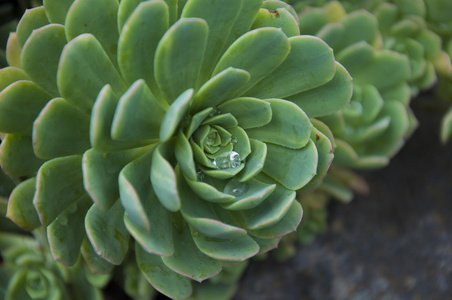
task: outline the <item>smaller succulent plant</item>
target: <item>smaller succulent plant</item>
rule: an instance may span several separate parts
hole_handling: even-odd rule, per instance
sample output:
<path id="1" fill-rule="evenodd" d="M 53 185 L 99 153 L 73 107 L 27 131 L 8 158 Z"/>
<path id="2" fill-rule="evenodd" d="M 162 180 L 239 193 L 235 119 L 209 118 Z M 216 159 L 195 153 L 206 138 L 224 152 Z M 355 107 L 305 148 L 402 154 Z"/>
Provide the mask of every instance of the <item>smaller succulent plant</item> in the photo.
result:
<path id="1" fill-rule="evenodd" d="M 450 59 L 446 53 L 442 50 L 442 39 L 433 31 L 429 29 L 426 20 L 427 8 L 423 0 L 416 1 L 392 0 L 377 5 L 372 11 L 379 20 L 379 26 L 383 39 L 383 48 L 390 49 L 404 54 L 408 57 L 410 64 L 410 76 L 408 81 L 412 90 L 413 96 L 417 94 L 419 90 L 425 90 L 431 88 L 437 81 L 437 73 L 445 69 L 450 69 Z"/>
<path id="2" fill-rule="evenodd" d="M 443 41 L 443 48 L 449 59 L 452 60 L 452 2 L 445 0 L 424 0 L 427 8 L 426 19 L 429 28 L 439 35 Z M 445 143 L 449 141 L 452 135 L 452 68 L 450 64 L 442 64 L 439 61 L 436 65 L 439 76 L 438 96 L 450 102 L 450 108 L 444 116 L 442 121 L 440 137 L 442 142 Z"/>
<path id="3" fill-rule="evenodd" d="M 407 56 L 394 51 L 383 49 L 382 38 L 379 28 L 379 22 L 373 15 L 365 11 L 357 11 L 347 14 L 339 2 L 332 1 L 323 8 L 307 9 L 300 14 L 300 25 L 302 33 L 313 34 L 317 35 L 326 41 L 335 51 L 337 60 L 345 66 L 353 78 L 353 94 L 351 102 L 339 112 L 320 118 L 324 122 L 332 129 L 336 144 L 334 165 L 350 168 L 373 168 L 385 166 L 393 155 L 398 151 L 417 125 L 416 121 L 408 105 L 411 95 L 409 86 L 407 82 L 410 77 L 410 68 Z"/>
<path id="4" fill-rule="evenodd" d="M 42 228 L 34 232 L 34 237 L 24 234 L 0 232 L 0 251 L 2 259 L 0 266 L 0 298 L 6 300 L 29 299 L 35 300 L 42 299 L 78 300 L 87 299 L 103 299 L 102 294 L 100 289 L 109 281 L 109 276 L 92 274 L 84 264 L 83 258 L 80 257 L 77 263 L 72 267 L 68 268 L 59 263 L 54 260 L 49 248 L 45 234 Z"/>

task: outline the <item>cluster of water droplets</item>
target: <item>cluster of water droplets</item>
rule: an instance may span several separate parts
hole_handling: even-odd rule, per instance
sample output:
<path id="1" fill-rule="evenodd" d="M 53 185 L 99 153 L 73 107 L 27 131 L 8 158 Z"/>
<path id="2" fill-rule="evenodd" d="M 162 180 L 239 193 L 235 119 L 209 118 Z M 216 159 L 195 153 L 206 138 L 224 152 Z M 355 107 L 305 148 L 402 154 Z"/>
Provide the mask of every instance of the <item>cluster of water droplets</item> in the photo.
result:
<path id="1" fill-rule="evenodd" d="M 240 166 L 241 162 L 241 158 L 239 154 L 238 153 L 234 151 L 229 151 L 231 152 L 226 153 L 226 155 L 217 156 L 213 161 L 213 163 L 217 168 L 222 169 L 236 168 Z"/>

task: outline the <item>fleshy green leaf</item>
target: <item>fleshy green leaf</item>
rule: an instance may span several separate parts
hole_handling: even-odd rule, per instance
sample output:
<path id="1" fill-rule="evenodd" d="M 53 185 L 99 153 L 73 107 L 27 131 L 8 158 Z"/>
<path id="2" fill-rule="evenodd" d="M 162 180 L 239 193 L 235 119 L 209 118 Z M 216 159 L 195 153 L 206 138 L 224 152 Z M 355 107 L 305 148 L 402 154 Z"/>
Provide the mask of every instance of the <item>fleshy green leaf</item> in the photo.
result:
<path id="1" fill-rule="evenodd" d="M 298 21 L 286 8 L 277 8 L 274 10 L 267 9 L 265 8 L 261 8 L 255 19 L 253 24 L 252 29 L 264 27 L 272 27 L 281 28 L 285 34 L 289 37 L 295 36 L 300 34 L 300 31 Z"/>
<path id="2" fill-rule="evenodd" d="M 368 84 L 374 85 L 378 89 L 383 89 L 398 85 L 409 78 L 410 70 L 408 58 L 404 55 L 389 50 L 380 51 L 373 54 L 371 60 L 366 63 L 361 63 L 353 53 L 341 54 L 338 59 L 350 73 L 354 80 L 354 84 L 360 85 L 362 86 Z M 340 57 L 344 55 L 343 59 Z"/>
<path id="3" fill-rule="evenodd" d="M 197 174 L 195 165 L 194 161 L 193 152 L 190 144 L 188 140 L 180 130 L 176 140 L 175 151 L 175 156 L 177 160 L 179 166 L 184 176 L 191 180 L 195 181 L 197 178 Z"/>
<path id="4" fill-rule="evenodd" d="M 240 156 L 241 160 L 244 161 L 251 152 L 251 148 L 249 139 L 247 134 L 242 128 L 237 126 L 238 127 L 233 127 L 228 130 L 232 135 L 231 138 L 235 138 L 236 142 L 234 146 L 234 151 L 237 152 Z"/>
<path id="5" fill-rule="evenodd" d="M 83 239 L 85 236 L 85 230 L 83 224 L 86 212 L 92 204 L 92 202 L 88 195 L 86 195 L 63 211 L 47 228 L 47 234 L 53 258 L 67 266 L 71 266 L 75 264 L 80 254 L 80 249 Z"/>
<path id="6" fill-rule="evenodd" d="M 182 124 L 182 128 L 186 127 L 184 131 L 186 138 L 190 138 L 192 135 L 198 128 L 206 118 L 210 115 L 214 108 L 210 107 L 209 107 L 197 113 L 190 118 L 187 119 L 182 122 L 185 123 L 189 123 L 187 127 L 185 124 Z"/>
<path id="7" fill-rule="evenodd" d="M 240 12 L 231 30 L 227 40 L 225 46 L 221 52 L 224 53 L 229 46 L 238 38 L 244 34 L 250 29 L 253 22 L 261 7 L 263 0 L 244 0 Z"/>
<path id="8" fill-rule="evenodd" d="M 205 254 L 213 258 L 218 260 L 231 261 L 242 261 L 247 259 L 255 255 L 259 251 L 259 247 L 257 243 L 251 238 L 247 235 L 243 237 L 235 239 L 225 239 L 211 238 L 204 235 L 192 229 L 192 235 L 195 242 L 198 248 Z"/>
<path id="9" fill-rule="evenodd" d="M 75 1 L 73 0 L 43 0 L 43 5 L 45 9 L 46 14 L 51 23 L 56 23 L 64 25 L 65 19 L 70 6 Z"/>
<path id="10" fill-rule="evenodd" d="M 221 58 L 214 70 L 213 74 L 215 75 L 224 70 L 230 67 L 238 68 L 247 71 L 250 75 L 250 79 L 246 87 L 241 89 L 241 93 L 250 88 L 260 80 L 276 69 L 286 58 L 290 51 L 290 44 L 288 39 L 280 29 L 272 28 L 261 28 L 246 33 L 235 41 L 229 48 Z"/>
<path id="11" fill-rule="evenodd" d="M 339 51 L 345 47 L 361 41 L 364 41 L 372 46 L 378 38 L 378 21 L 376 17 L 370 13 L 366 11 L 356 11 L 351 13 L 345 18 L 341 19 L 341 23 L 344 27 L 344 35 L 339 39 L 338 39 L 336 44 L 331 46 L 336 50 L 334 51 Z"/>
<path id="12" fill-rule="evenodd" d="M 94 35 L 101 45 L 113 64 L 117 64 L 116 58 L 117 52 L 119 33 L 118 35 L 117 16 L 118 8 L 119 4 L 117 0 L 98 0 L 94 2 L 90 0 L 77 0 L 71 6 L 65 20 L 65 24 L 67 40 L 69 41 L 80 35 L 87 33 Z"/>
<path id="13" fill-rule="evenodd" d="M 33 31 L 22 49 L 21 58 L 21 63 L 23 68 L 34 82 L 41 86 L 47 93 L 53 97 L 58 97 L 59 93 L 56 82 L 58 65 L 62 50 L 67 43 L 66 39 L 64 26 L 57 24 L 51 24 Z"/>
<path id="14" fill-rule="evenodd" d="M 143 0 L 125 0 L 119 2 L 118 13 L 117 12 L 118 20 L 117 18 L 118 28 L 119 32 L 121 33 L 123 27 L 130 17 L 134 12 Z"/>
<path id="15" fill-rule="evenodd" d="M 243 182 L 247 181 L 252 178 L 259 173 L 263 168 L 266 159 L 267 153 L 267 149 L 266 144 L 256 140 L 250 138 L 251 153 L 247 158 L 245 166 L 243 170 L 237 175 L 234 178 L 239 181 Z"/>
<path id="16" fill-rule="evenodd" d="M 57 76 L 57 83 L 60 93 L 67 101 L 84 110 L 90 111 L 100 91 L 106 84 L 110 84 L 112 89 L 116 94 L 121 95 L 126 91 L 126 87 L 120 76 L 100 44 L 92 34 L 82 34 L 69 42 L 64 48 L 60 60 Z"/>
<path id="17" fill-rule="evenodd" d="M 161 257 L 164 264 L 175 272 L 181 275 L 200 282 L 215 275 L 221 271 L 222 267 L 220 262 L 209 257 L 204 254 L 198 249 L 193 240 L 189 226 L 187 224 L 180 230 L 173 230 L 174 252 L 173 256 Z"/>
<path id="18" fill-rule="evenodd" d="M 327 44 L 317 37 L 311 36 L 297 36 L 289 39 L 291 48 L 289 54 L 283 63 L 273 72 L 267 76 L 246 93 L 251 96 L 272 98 L 270 97 L 283 98 L 321 86 L 331 80 L 335 74 L 336 68 L 332 49 Z"/>
<path id="19" fill-rule="evenodd" d="M 225 187 L 224 192 L 235 196 L 235 200 L 222 204 L 223 207 L 229 210 L 244 210 L 254 208 L 260 204 L 271 195 L 275 189 L 276 185 L 272 183 L 272 185 L 263 183 L 253 179 L 245 182 L 241 182 L 231 179 Z"/>
<path id="20" fill-rule="evenodd" d="M 404 141 L 403 137 L 409 128 L 409 120 L 407 111 L 405 107 L 400 103 L 395 101 L 385 102 L 380 115 L 391 117 L 391 121 L 387 130 L 380 138 L 375 140 L 371 143 L 369 143 L 368 147 L 371 147 L 371 152 L 379 155 L 383 155 L 389 157 L 393 156 L 403 145 Z"/>
<path id="21" fill-rule="evenodd" d="M 445 115 L 442 120 L 441 127 L 441 133 L 440 138 L 441 136 L 441 142 L 444 144 L 449 140 L 452 135 L 452 109 L 449 109 L 449 110 Z"/>
<path id="22" fill-rule="evenodd" d="M 121 171 L 119 175 L 119 184 L 120 200 L 130 221 L 132 222 L 137 231 L 150 231 L 150 221 L 148 218 L 149 213 L 154 209 L 148 204 L 156 197 L 150 185 L 149 171 L 151 167 L 152 157 L 152 149 L 140 157 L 127 164 Z"/>
<path id="23" fill-rule="evenodd" d="M 129 239 L 130 235 L 123 222 L 124 211 L 119 200 L 108 211 L 104 212 L 98 208 L 94 203 L 85 216 L 85 227 L 87 235 L 97 254 L 112 264 L 117 265 L 121 264 L 127 252 L 129 245 Z"/>
<path id="24" fill-rule="evenodd" d="M 118 41 L 118 61 L 121 72 L 128 84 L 131 84 L 139 79 L 144 79 L 149 86 L 154 95 L 160 100 L 159 90 L 155 81 L 154 72 L 154 57 L 157 46 L 164 33 L 168 30 L 169 22 L 168 7 L 164 1 L 146 1 L 141 3 L 125 23 Z M 132 2 L 135 6 L 139 1 L 134 0 L 132 1 L 121 1 L 118 16 L 119 26 L 122 26 L 121 15 L 125 6 Z"/>
<path id="25" fill-rule="evenodd" d="M 181 17 L 186 18 L 200 18 L 206 21 L 208 26 L 208 36 L 206 46 L 206 50 L 200 74 L 200 83 L 205 82 L 210 75 L 218 59 L 221 54 L 220 51 L 224 46 L 232 27 L 238 16 L 242 7 L 242 0 L 216 1 L 191 0 L 184 6 Z"/>
<path id="26" fill-rule="evenodd" d="M 191 284 L 189 279 L 176 273 L 167 267 L 163 262 L 160 256 L 152 254 L 146 252 L 137 244 L 135 248 L 137 263 L 142 273 L 155 289 L 164 294 L 174 299 L 183 299 L 189 297 L 192 292 Z"/>
<path id="27" fill-rule="evenodd" d="M 237 126 L 238 122 L 233 115 L 229 113 L 225 113 L 225 114 L 216 115 L 205 119 L 202 123 L 202 125 L 216 125 L 224 127 L 225 129 L 229 129 Z"/>
<path id="28" fill-rule="evenodd" d="M 341 139 L 336 138 L 335 143 L 336 143 L 336 147 L 334 151 L 335 158 L 333 162 L 339 166 L 355 167 L 354 166 L 356 165 L 356 161 L 359 159 L 358 155 L 351 145 L 349 144 L 345 141 Z"/>
<path id="29" fill-rule="evenodd" d="M 161 205 L 161 204 L 150 187 L 143 196 L 143 200 L 148 202 L 146 204 L 148 209 L 146 218 L 149 220 L 150 228 L 149 232 L 142 230 L 135 225 L 136 222 L 131 220 L 132 219 L 125 213 L 124 221 L 127 228 L 130 233 L 139 244 L 148 252 L 156 255 L 165 256 L 173 255 L 174 251 L 172 236 L 172 219 L 171 212 Z"/>
<path id="30" fill-rule="evenodd" d="M 33 145 L 36 155 L 41 158 L 52 158 L 77 154 L 81 154 L 86 150 L 90 148 L 89 133 L 89 128 L 90 116 L 71 104 L 62 98 L 55 98 L 48 103 L 43 109 L 34 123 L 33 138 Z"/>
<path id="31" fill-rule="evenodd" d="M 26 10 L 19 23 L 16 30 L 17 34 L 17 41 L 20 48 L 22 48 L 32 32 L 34 30 L 49 24 L 45 11 L 44 7 L 40 6 L 30 9 Z"/>
<path id="32" fill-rule="evenodd" d="M 304 110 L 306 114 L 312 117 L 316 117 L 330 114 L 337 111 L 346 105 L 350 100 L 352 93 L 352 79 L 345 68 L 336 61 L 336 72 L 332 80 L 323 85 L 313 89 L 288 97 L 287 100 L 292 101 Z"/>
<path id="33" fill-rule="evenodd" d="M 228 179 L 233 177 L 243 170 L 245 163 L 242 162 L 240 165 L 234 168 L 220 169 L 208 169 L 201 166 L 200 167 L 201 171 L 207 175 L 216 179 Z"/>
<path id="34" fill-rule="evenodd" d="M 248 129 L 247 133 L 249 137 L 264 142 L 268 142 L 295 149 L 305 146 L 309 139 L 312 125 L 304 112 L 296 105 L 288 101 L 277 99 L 266 100 L 270 103 L 272 111 L 272 118 L 269 123 L 261 127 Z"/>
<path id="35" fill-rule="evenodd" d="M 219 218 L 215 212 L 213 206 L 215 204 L 203 201 L 194 194 L 183 180 L 180 180 L 182 184 L 179 184 L 182 205 L 181 208 L 181 212 L 185 220 L 195 229 L 204 235 L 209 237 L 229 239 L 234 239 L 242 237 L 246 235 L 246 231 L 238 227 L 231 224 L 228 224 Z"/>
<path id="36" fill-rule="evenodd" d="M 223 193 L 219 191 L 211 184 L 200 181 L 193 181 L 187 178 L 186 177 L 186 181 L 195 194 L 199 197 L 209 202 L 218 203 L 223 203 L 228 202 L 234 199 L 235 197 L 231 195 Z M 200 177 L 206 176 L 200 172 L 201 173 Z"/>
<path id="37" fill-rule="evenodd" d="M 24 80 L 29 80 L 29 78 L 27 74 L 21 69 L 14 67 L 7 67 L 0 69 L 0 90 L 4 90 L 7 86 L 17 81 Z"/>
<path id="38" fill-rule="evenodd" d="M 30 134 L 31 132 L 33 122 L 40 112 L 50 99 L 50 96 L 46 94 L 43 90 L 38 87 L 31 81 L 17 81 L 4 89 L 0 94 L 0 131 L 5 133 L 23 133 Z"/>
<path id="39" fill-rule="evenodd" d="M 111 126 L 114 116 L 117 104 L 119 100 L 110 86 L 106 85 L 100 92 L 94 104 L 91 115 L 90 130 L 90 141 L 92 146 L 96 151 L 103 152 L 108 152 L 129 149 L 142 146 L 149 144 L 149 141 L 120 141 L 112 140 L 111 135 Z"/>
<path id="40" fill-rule="evenodd" d="M 277 223 L 265 228 L 261 229 L 254 230 L 250 230 L 250 234 L 251 234 L 260 238 L 273 239 L 271 238 L 280 237 L 286 235 L 296 230 L 302 218 L 303 211 L 301 206 L 298 201 L 293 201 L 289 209 L 282 219 Z"/>
<path id="41" fill-rule="evenodd" d="M 7 42 L 6 49 L 6 60 L 9 65 L 13 67 L 21 68 L 20 56 L 21 50 L 18 43 L 17 39 L 17 35 L 15 32 L 11 32 L 9 35 Z"/>
<path id="42" fill-rule="evenodd" d="M 229 67 L 214 76 L 201 86 L 199 90 L 196 94 L 192 102 L 191 110 L 195 112 L 208 107 L 214 107 L 233 97 L 239 93 L 237 91 L 242 89 L 246 85 L 250 78 L 250 74 L 246 71 L 240 69 Z"/>
<path id="43" fill-rule="evenodd" d="M 231 113 L 237 120 L 240 127 L 244 129 L 252 128 L 256 127 L 260 127 L 269 123 L 272 118 L 272 110 L 269 103 L 265 101 L 255 98 L 243 97 L 230 100 L 220 105 L 218 108 L 222 113 Z"/>
<path id="44" fill-rule="evenodd" d="M 100 153 L 93 149 L 89 149 L 83 156 L 83 176 L 85 189 L 99 208 L 105 211 L 111 208 L 119 197 L 118 177 L 123 167 L 131 161 L 139 156 L 146 149 L 136 149 L 110 153 Z"/>
<path id="45" fill-rule="evenodd" d="M 96 253 L 93 247 L 87 237 L 85 236 L 81 246 L 81 252 L 91 272 L 97 274 L 110 274 L 114 266 L 108 262 L 103 258 Z"/>
<path id="46" fill-rule="evenodd" d="M 83 185 L 83 178 L 81 166 L 82 157 L 78 155 L 52 159 L 41 166 L 38 172 L 36 187 L 36 193 L 33 202 L 38 213 L 42 224 L 46 226 L 52 222 L 63 210 L 85 195 L 85 191 Z"/>
<path id="47" fill-rule="evenodd" d="M 295 150 L 271 144 L 267 144 L 267 158 L 264 165 L 263 172 L 290 190 L 298 190 L 310 181 L 316 174 L 318 159 L 317 151 L 313 142 L 309 141 L 307 145 L 303 148 Z"/>
<path id="48" fill-rule="evenodd" d="M 308 184 L 304 186 L 304 189 L 308 189 L 313 187 L 316 184 L 321 181 L 321 180 L 325 175 L 329 168 L 332 162 L 334 157 L 332 144 L 328 137 L 315 127 L 314 126 L 311 135 L 311 139 L 314 143 L 316 147 L 318 154 L 318 163 L 317 167 L 316 174 L 312 180 Z M 319 123 L 321 121 L 316 121 Z"/>
<path id="49" fill-rule="evenodd" d="M 190 104 L 190 101 L 193 95 L 193 89 L 187 90 L 177 97 L 168 109 L 165 114 L 161 123 L 159 133 L 159 137 L 162 142 L 168 141 L 176 132 L 178 127 L 183 120 L 188 109 Z"/>
<path id="50" fill-rule="evenodd" d="M 174 149 L 174 141 L 170 141 L 163 144 L 159 144 L 154 151 L 150 175 L 151 181 L 156 195 L 164 207 L 173 212 L 179 211 L 181 202 L 179 193 L 177 191 L 177 183 L 175 171 L 168 160 L 172 156 L 171 149 Z"/>
<path id="51" fill-rule="evenodd" d="M 40 223 L 38 215 L 33 205 L 33 200 L 35 189 L 36 178 L 34 177 L 23 182 L 16 187 L 13 191 L 8 201 L 8 207 L 6 216 L 19 226 L 27 230 L 31 230 L 40 226 Z"/>
<path id="52" fill-rule="evenodd" d="M 23 179 L 35 175 L 39 168 L 45 161 L 36 157 L 33 151 L 32 141 L 31 137 L 12 134 L 8 134 L 4 137 L 0 147 L 0 161 L 2 170 L 12 178 Z"/>
<path id="53" fill-rule="evenodd" d="M 154 61 L 155 65 L 154 69 L 154 73 L 156 81 L 168 103 L 172 103 L 181 94 L 188 89 L 197 87 L 197 83 L 206 45 L 208 28 L 207 24 L 203 19 L 195 18 L 183 18 L 176 22 L 165 34 L 162 38 L 157 47 Z"/>
<path id="54" fill-rule="evenodd" d="M 279 222 L 285 215 L 289 210 L 292 204 L 295 200 L 295 192 L 286 189 L 278 185 L 275 190 L 259 205 L 250 210 L 244 210 L 240 212 L 248 228 L 252 230 L 260 229 L 268 227 L 273 225 Z"/>
<path id="55" fill-rule="evenodd" d="M 165 111 L 152 94 L 144 81 L 145 80 L 138 80 L 132 85 L 124 95 L 122 95 L 119 101 L 112 124 L 111 135 L 113 139 L 122 141 L 146 139 L 149 140 L 158 138 L 159 136 L 160 125 L 162 122 Z"/>

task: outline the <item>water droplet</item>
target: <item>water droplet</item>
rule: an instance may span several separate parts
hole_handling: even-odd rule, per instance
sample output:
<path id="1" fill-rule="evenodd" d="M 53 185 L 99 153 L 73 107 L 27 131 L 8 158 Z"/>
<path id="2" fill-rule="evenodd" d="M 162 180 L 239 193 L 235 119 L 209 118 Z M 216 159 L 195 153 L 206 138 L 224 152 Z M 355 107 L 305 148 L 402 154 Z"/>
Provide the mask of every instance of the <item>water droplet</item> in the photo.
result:
<path id="1" fill-rule="evenodd" d="M 229 160 L 230 158 L 232 168 L 234 168 L 239 167 L 241 163 L 241 159 L 240 155 L 236 152 L 235 151 L 231 151 L 230 153 L 229 151 Z"/>
<path id="2" fill-rule="evenodd" d="M 199 235 L 199 232 L 198 231 L 194 231 L 193 233 L 193 237 L 194 235 L 195 237 Z"/>
<path id="3" fill-rule="evenodd" d="M 242 196 L 244 194 L 248 191 L 249 187 L 249 183 L 247 182 L 240 182 L 236 180 L 232 179 L 227 183 L 227 184 L 225 187 L 224 192 L 232 195 L 236 197 Z"/>
<path id="4" fill-rule="evenodd" d="M 63 215 L 61 216 L 60 216 L 57 218 L 59 223 L 62 225 L 67 225 L 67 217 Z"/>
<path id="5" fill-rule="evenodd" d="M 225 155 L 216 157 L 213 162 L 213 163 L 217 168 L 222 169 L 234 168 L 239 167 L 241 163 L 241 159 L 240 155 L 236 152 L 234 151 L 230 151 Z"/>
<path id="6" fill-rule="evenodd" d="M 232 194 L 237 197 L 242 195 L 246 193 L 248 190 L 249 184 L 246 182 L 242 183 L 241 184 L 241 185 L 237 187 L 232 189 Z"/>
<path id="7" fill-rule="evenodd" d="M 238 142 L 237 137 L 233 136 L 231 136 L 230 140 L 231 144 L 235 146 L 237 143 Z"/>
<path id="8" fill-rule="evenodd" d="M 220 114 L 221 112 L 219 108 L 217 107 L 213 107 L 212 111 L 209 113 L 209 117 L 212 117 Z"/>
<path id="9" fill-rule="evenodd" d="M 197 171 L 197 177 L 198 181 L 203 181 L 205 177 L 205 174 L 203 172 L 199 171 L 198 173 Z"/>

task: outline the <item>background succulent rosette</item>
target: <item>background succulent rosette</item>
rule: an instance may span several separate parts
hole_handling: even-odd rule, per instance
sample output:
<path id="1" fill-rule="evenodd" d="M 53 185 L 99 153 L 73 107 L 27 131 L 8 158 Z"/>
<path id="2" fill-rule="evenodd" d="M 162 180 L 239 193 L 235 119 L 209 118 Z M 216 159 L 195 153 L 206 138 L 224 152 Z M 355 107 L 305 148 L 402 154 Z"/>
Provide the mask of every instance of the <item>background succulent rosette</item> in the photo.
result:
<path id="1" fill-rule="evenodd" d="M 452 2 L 445 0 L 424 0 L 426 7 L 426 20 L 429 28 L 440 36 L 443 42 L 443 48 L 449 59 L 449 61 L 452 57 Z M 445 99 L 449 101 L 449 108 L 442 121 L 441 134 L 441 139 L 443 143 L 449 141 L 452 134 L 452 105 L 450 104 L 452 100 L 452 68 L 450 64 L 442 64 L 438 62 L 437 67 L 439 78 L 439 86 L 437 90 L 437 93 L 440 98 Z"/>
<path id="2" fill-rule="evenodd" d="M 6 133 L 0 149 L 0 162 L 6 173 L 18 183 L 9 200 L 7 216 L 23 228 L 30 229 L 45 225 L 53 257 L 66 265 L 74 265 L 81 251 L 92 273 L 110 273 L 112 266 L 122 264 L 131 244 L 141 273 L 156 289 L 173 298 L 185 298 L 201 292 L 190 280 L 202 281 L 213 276 L 210 283 L 227 282 L 228 275 L 216 275 L 223 269 L 235 269 L 234 264 L 275 247 L 283 235 L 295 230 L 302 216 L 302 208 L 295 198 L 295 191 L 314 183 L 324 175 L 332 160 L 332 146 L 327 126 L 311 118 L 334 113 L 349 101 L 351 93 L 351 78 L 345 69 L 335 61 L 331 48 L 320 39 L 312 36 L 300 36 L 297 16 L 291 7 L 280 1 L 164 1 L 100 0 L 50 1 L 26 12 L 8 41 L 7 59 L 10 66 L 0 70 L 0 131 Z"/>
<path id="3" fill-rule="evenodd" d="M 332 47 L 336 58 L 350 73 L 353 78 L 353 95 L 350 102 L 340 111 L 318 118 L 332 130 L 330 134 L 335 156 L 334 162 L 316 190 L 301 189 L 298 194 L 299 201 L 305 208 L 307 218 L 303 220 L 295 235 L 300 242 L 310 242 L 316 234 L 326 229 L 326 207 L 331 197 L 348 203 L 356 193 L 366 193 L 368 189 L 365 181 L 357 174 L 352 171 L 358 169 L 373 169 L 387 166 L 391 157 L 395 155 L 416 127 L 417 122 L 409 107 L 409 103 L 412 92 L 409 83 L 411 74 L 410 61 L 407 55 L 385 48 L 378 20 L 375 16 L 364 10 L 359 10 L 348 13 L 339 1 L 331 1 L 320 7 L 314 7 L 299 5 L 302 9 L 299 13 L 301 33 L 318 36 Z"/>

